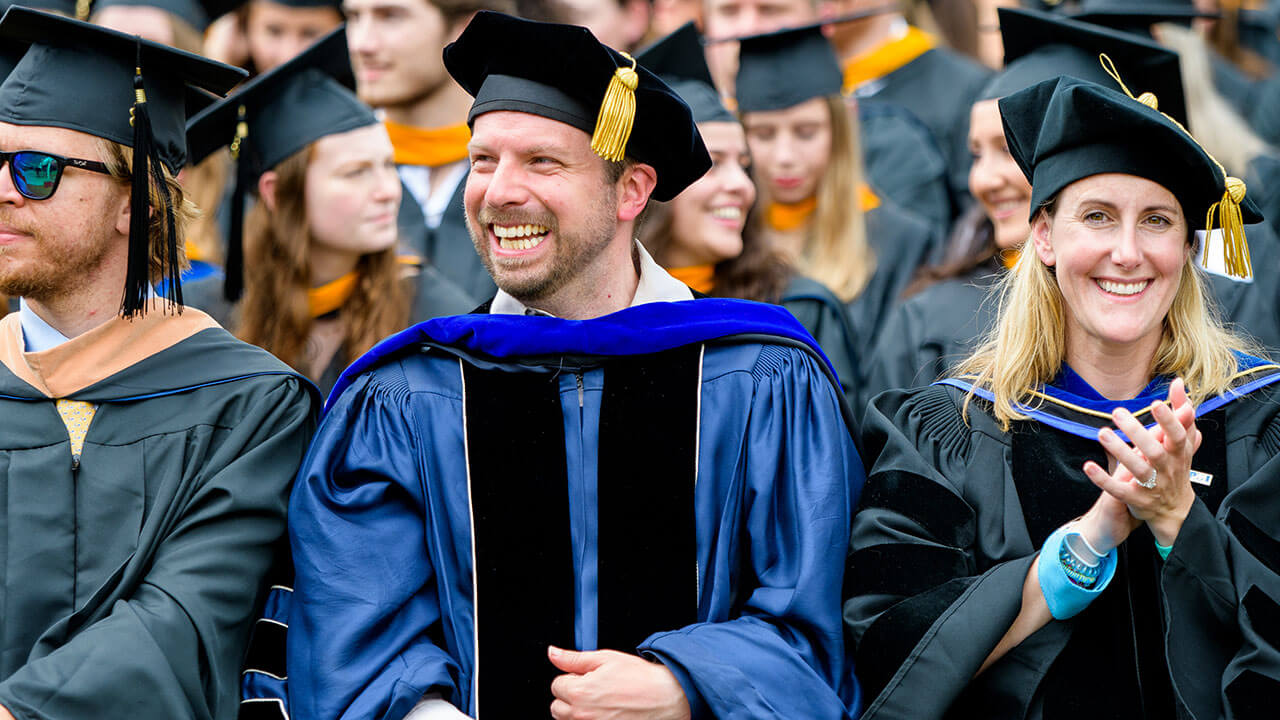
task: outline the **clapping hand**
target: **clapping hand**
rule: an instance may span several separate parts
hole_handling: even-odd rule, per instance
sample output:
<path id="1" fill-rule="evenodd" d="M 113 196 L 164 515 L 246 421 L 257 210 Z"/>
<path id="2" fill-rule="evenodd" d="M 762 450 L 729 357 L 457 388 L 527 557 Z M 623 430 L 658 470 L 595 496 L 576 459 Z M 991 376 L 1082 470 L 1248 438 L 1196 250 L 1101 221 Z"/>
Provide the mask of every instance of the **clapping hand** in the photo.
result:
<path id="1" fill-rule="evenodd" d="M 1171 547 L 1196 497 L 1189 481 L 1192 458 L 1202 441 L 1202 434 L 1195 425 L 1195 409 L 1188 398 L 1183 380 L 1178 377 L 1171 385 L 1167 404 L 1162 402 L 1153 403 L 1151 412 L 1157 426 L 1147 430 L 1128 410 L 1117 408 L 1112 415 L 1116 427 L 1129 438 L 1131 445 L 1108 427 L 1100 431 L 1099 440 L 1110 456 L 1116 460 L 1115 470 L 1109 473 L 1094 462 L 1086 463 L 1084 469 L 1089 478 L 1104 492 L 1090 514 L 1095 516 L 1092 528 L 1108 549 L 1120 543 L 1138 523 L 1132 521 L 1127 531 L 1117 513 L 1121 504 L 1135 521 L 1146 522 L 1160 545 Z M 1113 544 L 1109 541 L 1116 535 L 1120 536 Z"/>

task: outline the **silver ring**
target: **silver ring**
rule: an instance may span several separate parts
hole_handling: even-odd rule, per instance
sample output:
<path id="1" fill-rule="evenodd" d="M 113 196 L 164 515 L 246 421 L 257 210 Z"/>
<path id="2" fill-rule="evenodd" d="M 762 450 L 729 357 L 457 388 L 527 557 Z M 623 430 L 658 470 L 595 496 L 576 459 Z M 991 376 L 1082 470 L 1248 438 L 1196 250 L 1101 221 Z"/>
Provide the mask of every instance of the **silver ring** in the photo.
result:
<path id="1" fill-rule="evenodd" d="M 1150 477 L 1145 481 L 1135 478 L 1135 483 L 1144 488 L 1149 489 L 1155 488 L 1157 483 L 1157 471 L 1153 468 Z"/>

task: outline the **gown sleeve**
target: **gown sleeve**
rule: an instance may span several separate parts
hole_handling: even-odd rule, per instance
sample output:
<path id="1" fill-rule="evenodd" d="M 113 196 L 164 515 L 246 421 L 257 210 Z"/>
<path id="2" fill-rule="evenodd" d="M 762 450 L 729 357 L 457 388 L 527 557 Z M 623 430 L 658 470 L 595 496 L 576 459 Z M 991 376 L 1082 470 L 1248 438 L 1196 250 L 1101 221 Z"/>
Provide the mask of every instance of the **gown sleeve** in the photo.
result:
<path id="1" fill-rule="evenodd" d="M 275 545 L 284 532 L 288 488 L 315 425 L 312 403 L 300 380 L 290 378 L 245 401 L 247 409 L 221 443 L 187 462 L 197 469 L 167 506 L 156 505 L 154 511 L 179 515 L 154 548 L 138 548 L 154 554 L 136 591 L 106 608 L 102 617 L 91 622 L 65 643 L 23 666 L 0 684 L 0 701 L 18 720 L 177 718 L 233 717 L 239 697 L 239 675 L 260 581 L 275 558 Z"/>
<path id="2" fill-rule="evenodd" d="M 743 566 L 737 583 L 740 612 L 651 636 L 640 648 L 641 653 L 663 661 L 683 684 L 696 716 L 743 720 L 764 717 L 844 718 L 848 703 L 857 703 L 851 669 L 846 662 L 838 608 L 849 515 L 863 480 L 862 467 L 850 433 L 842 420 L 837 393 L 813 361 L 798 351 L 767 346 L 754 372 L 757 380 L 745 436 L 733 470 L 740 485 Z"/>
<path id="3" fill-rule="evenodd" d="M 1228 469 L 1235 477 L 1215 516 L 1200 498 L 1196 500 L 1177 537 L 1161 573 L 1166 628 L 1166 651 L 1175 687 L 1195 718 L 1248 718 L 1273 716 L 1275 698 L 1280 697 L 1280 539 L 1280 420 L 1274 394 L 1264 390 L 1254 395 L 1268 398 L 1262 403 L 1251 403 L 1252 419 L 1228 414 Z"/>
<path id="4" fill-rule="evenodd" d="M 941 718 L 1015 619 L 1021 603 L 1021 588 L 1035 553 L 1031 547 L 998 565 L 984 562 L 978 550 L 978 532 L 993 532 L 977 513 L 985 498 L 997 498 L 1004 480 L 1005 446 L 973 430 L 961 417 L 962 394 L 940 385 L 906 391 L 892 390 L 879 395 L 868 409 L 863 428 L 864 451 L 872 466 L 852 527 L 849 562 L 845 583 L 844 621 L 854 649 L 855 664 L 869 704 L 864 718 Z M 986 416 L 972 408 L 968 416 L 974 424 Z"/>
<path id="5" fill-rule="evenodd" d="M 457 703 L 456 662 L 431 639 L 441 620 L 435 569 L 427 552 L 424 482 L 420 477 L 418 428 L 424 428 L 408 393 L 389 391 L 381 375 L 365 373 L 348 388 L 326 414 L 296 483 L 290 503 L 290 537 L 295 567 L 295 583 L 287 645 L 291 717 L 319 720 L 335 718 L 401 718 L 429 691 Z"/>

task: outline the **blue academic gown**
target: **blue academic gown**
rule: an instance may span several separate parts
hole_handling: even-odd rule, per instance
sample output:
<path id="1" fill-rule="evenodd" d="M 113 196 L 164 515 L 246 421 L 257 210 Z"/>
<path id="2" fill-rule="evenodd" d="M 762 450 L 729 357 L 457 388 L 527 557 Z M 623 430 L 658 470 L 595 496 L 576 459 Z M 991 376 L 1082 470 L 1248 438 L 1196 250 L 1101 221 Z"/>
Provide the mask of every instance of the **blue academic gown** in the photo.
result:
<path id="1" fill-rule="evenodd" d="M 696 624 L 651 634 L 635 651 L 670 667 L 689 699 L 695 718 L 843 718 L 857 709 L 859 692 L 843 647 L 840 594 L 851 512 L 864 478 L 837 386 L 822 353 L 786 310 L 732 299 L 640 305 L 596 320 L 570 321 L 541 317 L 474 315 L 429 321 L 388 340 L 348 370 L 330 397 L 330 407 L 297 481 L 289 509 L 296 576 L 288 640 L 289 690 L 292 716 L 310 718 L 401 718 L 426 693 L 435 693 L 474 715 L 473 565 L 459 356 L 512 367 L 518 357 L 566 353 L 577 357 L 638 354 L 705 342 L 701 379 L 698 473 L 694 494 L 699 603 Z M 568 476 L 575 600 L 574 629 L 578 650 L 596 649 L 596 448 L 603 371 L 590 368 L 559 377 Z"/>

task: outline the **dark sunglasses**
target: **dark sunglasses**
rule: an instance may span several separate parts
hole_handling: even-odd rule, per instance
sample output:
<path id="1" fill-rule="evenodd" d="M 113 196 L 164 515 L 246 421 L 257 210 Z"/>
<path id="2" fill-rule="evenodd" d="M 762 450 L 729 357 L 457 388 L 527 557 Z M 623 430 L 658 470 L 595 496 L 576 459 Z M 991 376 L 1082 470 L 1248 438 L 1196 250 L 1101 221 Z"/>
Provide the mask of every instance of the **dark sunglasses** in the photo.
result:
<path id="1" fill-rule="evenodd" d="M 29 199 L 36 200 L 48 199 L 56 191 L 64 170 L 68 167 L 77 168 L 110 175 L 110 170 L 104 163 L 78 158 L 70 158 L 35 150 L 20 150 L 8 152 L 0 151 L 0 165 L 8 163 L 11 180 L 20 194 Z"/>

